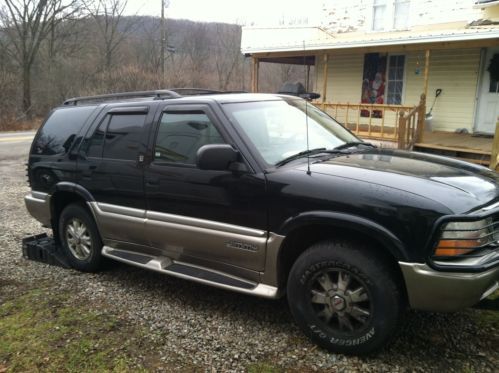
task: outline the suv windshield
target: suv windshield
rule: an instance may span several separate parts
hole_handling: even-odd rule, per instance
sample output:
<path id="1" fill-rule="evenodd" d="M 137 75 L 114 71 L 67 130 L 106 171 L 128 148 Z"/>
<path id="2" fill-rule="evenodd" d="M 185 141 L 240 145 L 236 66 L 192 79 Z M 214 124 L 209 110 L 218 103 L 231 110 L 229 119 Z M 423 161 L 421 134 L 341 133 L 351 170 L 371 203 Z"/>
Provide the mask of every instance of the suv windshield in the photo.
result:
<path id="1" fill-rule="evenodd" d="M 275 165 L 287 158 L 307 150 L 307 129 L 306 116 L 308 116 L 309 138 L 308 149 L 332 149 L 346 143 L 359 141 L 356 137 L 329 116 L 304 100 L 291 98 L 282 100 L 235 103 L 224 104 L 224 108 L 231 119 L 246 135 L 268 165 Z"/>

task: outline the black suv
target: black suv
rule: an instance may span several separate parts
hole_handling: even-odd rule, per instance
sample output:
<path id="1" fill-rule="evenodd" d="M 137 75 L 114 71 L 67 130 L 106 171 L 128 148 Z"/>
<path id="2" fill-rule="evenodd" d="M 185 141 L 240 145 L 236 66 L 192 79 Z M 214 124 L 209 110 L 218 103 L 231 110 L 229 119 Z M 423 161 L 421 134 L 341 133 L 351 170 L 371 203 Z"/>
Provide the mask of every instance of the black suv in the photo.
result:
<path id="1" fill-rule="evenodd" d="M 395 150 L 379 149 L 360 140 L 322 111 L 300 98 L 282 95 L 237 93 L 181 96 L 177 91 L 150 91 L 70 99 L 52 111 L 34 139 L 29 158 L 28 172 L 32 191 L 25 199 L 28 211 L 46 227 L 50 227 L 73 267 L 85 271 L 97 271 L 104 257 L 205 284 L 272 299 L 286 294 L 295 321 L 312 340 L 332 351 L 361 354 L 380 348 L 391 336 L 406 305 L 420 310 L 451 311 L 471 306 L 498 289 L 499 265 L 498 235 L 499 199 L 498 174 L 483 167 L 442 157 Z"/>

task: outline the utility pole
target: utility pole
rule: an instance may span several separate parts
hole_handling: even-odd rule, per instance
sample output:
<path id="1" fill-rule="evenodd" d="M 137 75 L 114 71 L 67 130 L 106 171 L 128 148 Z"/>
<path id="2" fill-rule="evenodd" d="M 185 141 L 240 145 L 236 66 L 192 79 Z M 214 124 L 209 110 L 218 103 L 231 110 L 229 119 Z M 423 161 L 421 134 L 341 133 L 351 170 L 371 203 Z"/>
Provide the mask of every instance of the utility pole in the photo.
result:
<path id="1" fill-rule="evenodd" d="M 165 52 L 166 40 L 165 19 L 165 0 L 161 0 L 161 55 L 161 88 L 164 89 L 166 84 L 165 73 Z"/>

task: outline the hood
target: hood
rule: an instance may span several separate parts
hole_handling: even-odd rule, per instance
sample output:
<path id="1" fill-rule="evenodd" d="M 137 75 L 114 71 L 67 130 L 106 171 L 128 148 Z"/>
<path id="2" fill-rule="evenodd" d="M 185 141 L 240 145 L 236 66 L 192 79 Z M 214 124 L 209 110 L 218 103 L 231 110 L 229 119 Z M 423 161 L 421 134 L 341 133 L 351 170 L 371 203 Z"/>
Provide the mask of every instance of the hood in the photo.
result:
<path id="1" fill-rule="evenodd" d="M 357 180 L 363 182 L 385 186 L 421 196 L 443 205 L 456 214 L 467 212 L 490 203 L 499 198 L 499 175 L 487 168 L 469 163 L 449 158 L 422 153 L 383 149 L 374 149 L 372 150 L 332 157 L 324 160 L 311 159 L 311 171 L 318 173 Z M 301 164 L 295 168 L 306 171 L 307 165 Z"/>

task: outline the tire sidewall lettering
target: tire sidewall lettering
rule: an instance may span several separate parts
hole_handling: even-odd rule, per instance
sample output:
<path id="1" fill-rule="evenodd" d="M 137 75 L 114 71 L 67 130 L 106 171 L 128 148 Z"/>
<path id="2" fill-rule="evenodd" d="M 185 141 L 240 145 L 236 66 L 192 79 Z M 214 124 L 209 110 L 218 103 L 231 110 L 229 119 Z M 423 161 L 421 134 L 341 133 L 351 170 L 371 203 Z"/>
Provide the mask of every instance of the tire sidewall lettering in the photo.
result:
<path id="1" fill-rule="evenodd" d="M 309 324 L 308 327 L 311 332 L 320 339 L 327 340 L 329 343 L 341 346 L 355 346 L 363 344 L 367 342 L 374 337 L 375 333 L 375 328 L 373 327 L 366 333 L 360 337 L 349 339 L 340 338 L 332 336 L 330 336 L 316 325 L 314 324 Z"/>

